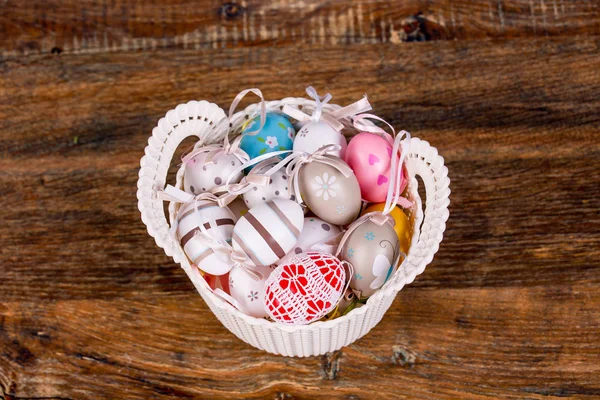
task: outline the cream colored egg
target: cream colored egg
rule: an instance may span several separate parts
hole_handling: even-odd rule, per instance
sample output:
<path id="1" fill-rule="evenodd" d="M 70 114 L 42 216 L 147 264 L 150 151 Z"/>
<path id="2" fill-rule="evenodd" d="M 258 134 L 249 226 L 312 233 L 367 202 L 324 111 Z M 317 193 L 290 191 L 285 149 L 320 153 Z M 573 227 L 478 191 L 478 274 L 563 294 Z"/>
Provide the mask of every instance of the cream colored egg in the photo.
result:
<path id="1" fill-rule="evenodd" d="M 360 292 L 360 298 L 366 298 L 370 296 L 386 282 L 392 275 L 395 269 L 399 255 L 399 240 L 393 227 L 388 224 L 379 225 L 371 221 L 365 221 L 350 234 L 341 251 L 340 259 L 350 262 L 354 269 L 350 284 L 351 288 Z"/>
<path id="2" fill-rule="evenodd" d="M 303 201 L 316 216 L 334 225 L 346 225 L 356 220 L 361 208 L 361 199 L 360 188 L 355 176 L 351 174 L 347 177 L 331 165 L 316 160 L 300 167 L 298 182 Z M 335 158 L 338 162 L 345 164 L 341 159 L 328 155 L 329 158 Z"/>

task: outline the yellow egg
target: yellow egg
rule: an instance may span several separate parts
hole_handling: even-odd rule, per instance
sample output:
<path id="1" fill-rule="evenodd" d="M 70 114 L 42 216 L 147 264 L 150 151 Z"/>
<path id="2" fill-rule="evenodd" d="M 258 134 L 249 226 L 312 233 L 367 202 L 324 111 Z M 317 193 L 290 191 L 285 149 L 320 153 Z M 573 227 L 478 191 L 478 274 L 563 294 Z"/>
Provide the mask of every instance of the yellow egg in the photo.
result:
<path id="1" fill-rule="evenodd" d="M 405 213 L 401 209 L 400 207 L 396 206 L 389 214 L 395 222 L 394 229 L 397 235 L 400 242 L 400 248 L 403 253 L 407 254 L 410 244 L 412 234 L 410 230 L 409 224 L 409 220 Z M 363 211 L 363 215 L 370 212 L 379 211 L 383 211 L 385 203 L 376 203 L 368 207 Z"/>

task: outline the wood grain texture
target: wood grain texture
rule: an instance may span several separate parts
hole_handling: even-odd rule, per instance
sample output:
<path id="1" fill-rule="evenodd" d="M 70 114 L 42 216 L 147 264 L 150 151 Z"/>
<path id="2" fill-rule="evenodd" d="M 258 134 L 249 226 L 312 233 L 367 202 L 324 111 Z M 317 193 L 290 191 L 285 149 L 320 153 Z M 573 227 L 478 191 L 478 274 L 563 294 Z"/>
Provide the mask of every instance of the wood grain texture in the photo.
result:
<path id="1" fill-rule="evenodd" d="M 549 397 L 600 398 L 600 42 L 597 1 L 403 2 L 391 8 L 381 1 L 327 2 L 246 2 L 239 16 L 227 17 L 238 9 L 215 2 L 85 1 L 0 3 L 0 207 L 0 399 L 146 399 L 191 398 L 355 399 L 390 398 L 540 399 Z M 226 107 L 241 89 L 258 85 L 269 99 L 303 95 L 308 84 L 333 94 L 335 103 L 348 104 L 367 92 L 377 114 L 437 147 L 448 165 L 452 191 L 449 222 L 440 250 L 423 275 L 402 291 L 380 324 L 368 335 L 342 351 L 319 358 L 295 359 L 270 356 L 239 341 L 217 322 L 183 273 L 155 244 L 140 221 L 135 192 L 140 157 L 155 122 L 178 103 L 205 98 Z M 429 36 L 425 43 L 400 43 L 400 21 L 418 12 L 445 28 L 443 37 Z M 243 37 L 244 17 L 256 33 L 234 43 L 233 30 Z M 202 31 L 213 29 L 218 33 L 205 41 Z M 292 41 L 289 16 L 299 33 Z M 372 13 L 376 25 L 366 24 Z M 185 14 L 186 24 L 175 23 Z"/>
<path id="2" fill-rule="evenodd" d="M 58 52 L 91 53 L 113 51 L 147 51 L 163 48 L 201 49 L 246 46 L 280 46 L 299 43 L 329 45 L 344 44 L 485 38 L 538 37 L 600 33 L 600 2 L 589 0 L 460 0 L 413 0 L 390 2 L 386 0 L 329 1 L 315 0 L 300 1 L 286 0 L 270 1 L 246 0 L 237 2 L 197 0 L 171 0 L 167 2 L 131 0 L 67 0 L 32 1 L 4 0 L 0 6 L 0 53 L 6 56 Z"/>

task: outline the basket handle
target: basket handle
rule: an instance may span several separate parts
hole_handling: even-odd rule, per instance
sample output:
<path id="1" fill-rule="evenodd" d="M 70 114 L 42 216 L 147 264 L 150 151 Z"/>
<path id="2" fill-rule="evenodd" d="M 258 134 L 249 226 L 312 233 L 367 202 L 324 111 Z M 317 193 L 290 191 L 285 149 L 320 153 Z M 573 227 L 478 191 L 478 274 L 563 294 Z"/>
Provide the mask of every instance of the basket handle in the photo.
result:
<path id="1" fill-rule="evenodd" d="M 222 140 L 227 131 L 227 126 L 222 123 L 226 120 L 225 112 L 216 104 L 205 101 L 191 101 L 185 104 L 181 104 L 166 113 L 165 117 L 161 118 L 154 129 L 145 149 L 145 153 L 140 162 L 141 167 L 139 173 L 137 197 L 142 220 L 147 227 L 148 233 L 155 238 L 156 244 L 165 250 L 165 253 L 173 258 L 175 262 L 187 264 L 187 260 L 179 244 L 170 234 L 170 226 L 165 214 L 162 200 L 158 198 L 157 192 L 165 187 L 167 175 L 171 162 L 177 148 L 183 140 L 191 136 L 196 136 L 203 145 Z"/>
<path id="2" fill-rule="evenodd" d="M 410 138 L 410 151 L 406 158 L 406 165 L 409 181 L 414 183 L 416 175 L 421 178 L 425 187 L 426 199 L 423 222 L 419 232 L 417 228 L 418 237 L 413 239 L 408 255 L 402 266 L 394 276 L 390 283 L 390 287 L 395 291 L 401 290 L 404 285 L 412 283 L 417 275 L 421 274 L 425 268 L 432 260 L 440 245 L 449 215 L 448 207 L 450 203 L 449 197 L 450 193 L 448 173 L 443 157 L 439 155 L 437 149 L 425 141 L 418 138 Z M 417 207 L 422 206 L 418 200 Z"/>

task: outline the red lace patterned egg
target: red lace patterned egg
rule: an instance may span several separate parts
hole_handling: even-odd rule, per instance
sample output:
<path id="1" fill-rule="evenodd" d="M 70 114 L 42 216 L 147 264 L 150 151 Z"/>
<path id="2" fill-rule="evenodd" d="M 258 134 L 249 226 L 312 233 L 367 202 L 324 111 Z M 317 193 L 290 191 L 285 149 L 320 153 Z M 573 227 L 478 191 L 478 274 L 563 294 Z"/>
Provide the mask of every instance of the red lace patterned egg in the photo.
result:
<path id="1" fill-rule="evenodd" d="M 323 317 L 335 307 L 344 289 L 346 278 L 345 269 L 340 260 L 329 254 L 314 252 L 308 252 L 293 257 L 287 262 L 276 268 L 265 283 L 265 307 L 270 317 L 279 322 L 292 325 L 304 325 L 319 319 Z"/>

